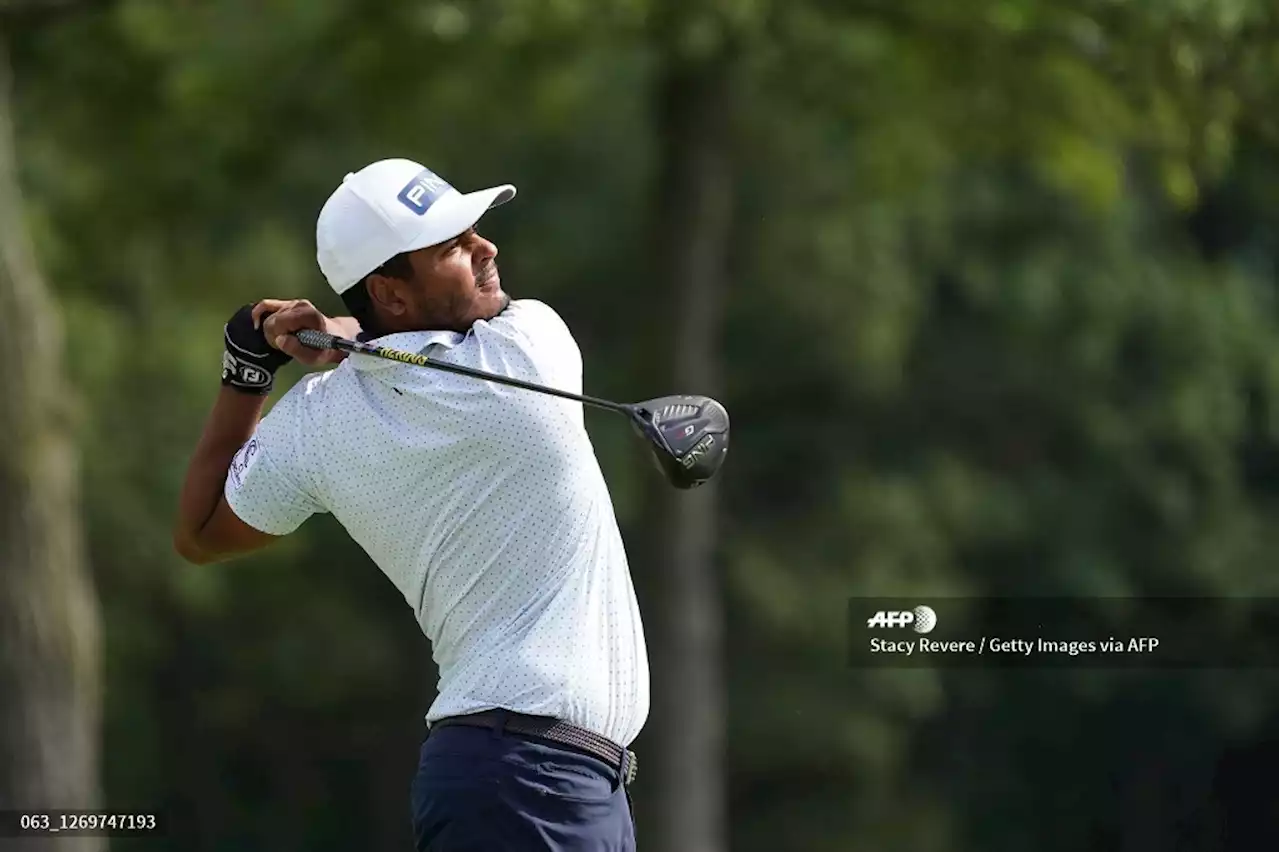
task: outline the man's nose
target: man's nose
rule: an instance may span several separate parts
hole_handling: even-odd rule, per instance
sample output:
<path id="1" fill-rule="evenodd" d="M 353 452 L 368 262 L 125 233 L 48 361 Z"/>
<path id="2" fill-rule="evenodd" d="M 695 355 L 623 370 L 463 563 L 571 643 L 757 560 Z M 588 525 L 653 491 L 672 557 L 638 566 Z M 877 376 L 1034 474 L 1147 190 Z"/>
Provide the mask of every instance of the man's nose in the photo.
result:
<path id="1" fill-rule="evenodd" d="M 498 251 L 497 246 L 492 242 L 477 233 L 476 237 L 477 243 L 474 251 L 476 256 L 484 263 L 497 257 Z"/>

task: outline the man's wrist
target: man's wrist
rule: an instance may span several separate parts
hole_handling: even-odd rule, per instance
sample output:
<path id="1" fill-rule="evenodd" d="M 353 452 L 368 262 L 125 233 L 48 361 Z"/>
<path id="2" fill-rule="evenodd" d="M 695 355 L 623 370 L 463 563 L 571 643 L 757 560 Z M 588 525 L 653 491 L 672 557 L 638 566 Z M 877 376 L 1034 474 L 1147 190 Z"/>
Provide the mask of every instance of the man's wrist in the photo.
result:
<path id="1" fill-rule="evenodd" d="M 267 396 L 273 388 L 274 375 L 262 369 L 256 364 L 236 356 L 230 351 L 224 349 L 221 384 L 225 387 L 240 393 L 261 396 Z"/>
<path id="2" fill-rule="evenodd" d="M 243 393 L 262 396 L 268 395 L 272 387 L 276 370 L 290 360 L 290 356 L 270 346 L 260 325 L 256 325 L 252 315 L 253 305 L 244 305 L 228 321 L 224 327 L 224 350 L 222 362 L 222 385 Z"/>

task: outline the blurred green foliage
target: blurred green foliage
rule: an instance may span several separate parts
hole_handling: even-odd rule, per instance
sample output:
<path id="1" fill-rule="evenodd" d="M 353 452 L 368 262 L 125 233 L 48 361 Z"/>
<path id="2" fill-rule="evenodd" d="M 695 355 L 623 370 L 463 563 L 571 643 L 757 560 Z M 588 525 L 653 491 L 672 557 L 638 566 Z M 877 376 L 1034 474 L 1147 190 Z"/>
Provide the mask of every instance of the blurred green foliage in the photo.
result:
<path id="1" fill-rule="evenodd" d="M 731 630 L 727 669 L 732 848 L 746 850 L 1230 849 L 1229 841 L 1178 826 L 1208 824 L 1215 762 L 1273 729 L 1276 684 L 1241 675 L 1018 674 L 979 670 L 855 673 L 843 667 L 845 601 L 854 594 L 1276 595 L 1276 9 L 1260 0 L 975 0 L 967 3 L 576 0 L 357 3 L 341 0 L 188 3 L 126 0 L 11 16 L 21 172 L 44 271 L 61 296 L 80 405 L 88 541 L 107 624 L 106 802 L 168 807 L 178 821 L 167 847 L 181 850 L 399 848 L 408 838 L 407 787 L 434 678 L 427 645 L 390 586 L 329 517 L 254 558 L 197 570 L 170 552 L 169 530 L 184 465 L 215 391 L 222 321 L 240 304 L 263 297 L 310 297 L 327 312 L 341 311 L 314 266 L 314 215 L 344 173 L 385 155 L 417 158 L 465 189 L 511 180 L 520 198 L 486 219 L 512 293 L 553 303 L 580 338 L 591 393 L 628 399 L 665 393 L 643 359 L 664 341 L 628 324 L 653 291 L 648 216 L 660 147 L 654 136 L 655 28 L 673 26 L 690 57 L 732 45 L 734 214 L 731 292 L 721 353 L 736 446 L 724 473 L 720 559 Z M 620 428 L 588 417 L 628 537 L 639 535 L 645 464 Z"/>

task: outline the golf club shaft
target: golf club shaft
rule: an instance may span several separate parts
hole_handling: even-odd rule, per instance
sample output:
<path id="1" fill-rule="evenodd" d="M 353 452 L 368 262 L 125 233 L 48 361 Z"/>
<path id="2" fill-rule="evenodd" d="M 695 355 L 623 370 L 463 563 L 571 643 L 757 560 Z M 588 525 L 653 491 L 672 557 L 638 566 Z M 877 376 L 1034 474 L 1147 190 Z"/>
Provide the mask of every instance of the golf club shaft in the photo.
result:
<path id="1" fill-rule="evenodd" d="M 599 408 L 629 415 L 632 411 L 630 406 L 590 396 L 577 394 L 513 378 L 436 360 L 423 355 L 351 340 L 315 330 L 303 330 L 296 333 L 297 340 L 309 348 L 320 350 L 334 349 L 377 357 L 417 366 L 427 367 L 576 401 Z"/>

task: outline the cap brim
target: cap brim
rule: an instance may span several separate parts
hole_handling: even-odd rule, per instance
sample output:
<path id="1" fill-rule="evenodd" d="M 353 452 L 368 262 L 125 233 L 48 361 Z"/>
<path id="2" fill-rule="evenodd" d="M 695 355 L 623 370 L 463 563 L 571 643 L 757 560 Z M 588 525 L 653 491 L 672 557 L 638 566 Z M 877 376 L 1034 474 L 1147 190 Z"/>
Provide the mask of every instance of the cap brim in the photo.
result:
<path id="1" fill-rule="evenodd" d="M 456 237 L 475 225 L 488 210 L 506 203 L 516 196 L 516 188 L 512 185 L 502 185 L 464 194 L 458 193 L 443 197 L 428 210 L 419 238 L 404 250 L 410 251 L 440 244 Z"/>

